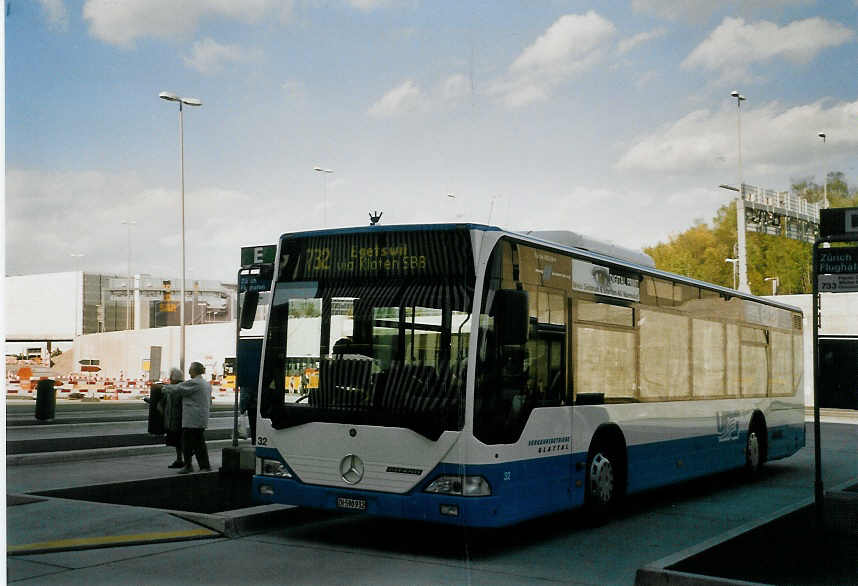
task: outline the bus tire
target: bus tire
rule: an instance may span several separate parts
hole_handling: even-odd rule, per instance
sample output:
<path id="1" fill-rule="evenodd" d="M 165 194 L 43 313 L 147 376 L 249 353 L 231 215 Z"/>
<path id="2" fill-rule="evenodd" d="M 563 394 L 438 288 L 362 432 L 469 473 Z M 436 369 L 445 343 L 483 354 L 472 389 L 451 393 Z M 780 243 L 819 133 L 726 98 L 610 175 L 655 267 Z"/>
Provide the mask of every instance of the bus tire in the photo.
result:
<path id="1" fill-rule="evenodd" d="M 606 436 L 595 439 L 589 451 L 586 469 L 585 488 L 585 505 L 590 521 L 595 524 L 604 523 L 615 511 L 624 494 L 625 479 L 624 447 L 619 440 Z"/>
<path id="2" fill-rule="evenodd" d="M 758 476 L 766 458 L 766 430 L 762 415 L 756 413 L 752 418 L 749 428 L 746 440 L 745 453 L 745 471 L 748 477 L 752 479 Z"/>

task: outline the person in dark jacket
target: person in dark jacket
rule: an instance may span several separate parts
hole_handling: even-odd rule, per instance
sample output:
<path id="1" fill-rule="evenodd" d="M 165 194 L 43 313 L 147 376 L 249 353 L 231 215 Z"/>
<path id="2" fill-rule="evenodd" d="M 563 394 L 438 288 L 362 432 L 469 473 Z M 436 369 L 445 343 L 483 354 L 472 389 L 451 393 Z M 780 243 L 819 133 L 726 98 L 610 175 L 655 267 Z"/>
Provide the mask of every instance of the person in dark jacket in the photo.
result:
<path id="1" fill-rule="evenodd" d="M 178 472 L 182 474 L 193 473 L 192 458 L 195 454 L 201 471 L 211 471 L 205 439 L 204 431 L 208 423 L 211 400 L 211 385 L 203 376 L 205 368 L 200 362 L 192 362 L 189 368 L 190 379 L 178 384 L 165 385 L 164 392 L 181 396 L 182 410 L 182 434 L 181 439 L 184 461 L 184 467 Z"/>
<path id="2" fill-rule="evenodd" d="M 165 436 L 165 445 L 174 446 L 176 451 L 176 460 L 167 467 L 171 468 L 184 468 L 184 462 L 181 440 L 182 430 L 182 414 L 181 397 L 170 393 L 163 395 L 161 406 L 164 420 Z M 177 367 L 170 370 L 170 384 L 177 384 L 183 382 L 183 374 Z"/>
<path id="3" fill-rule="evenodd" d="M 240 386 L 239 407 L 240 414 L 247 414 L 250 430 L 250 438 L 253 445 L 256 445 L 256 426 L 257 406 L 256 389 L 248 386 Z"/>
<path id="4" fill-rule="evenodd" d="M 176 448 L 176 460 L 167 467 L 172 468 L 183 468 L 184 466 L 181 444 L 181 397 L 164 392 L 164 384 L 156 383 L 151 386 L 150 397 L 144 398 L 145 402 L 149 404 L 149 412 L 148 432 L 155 435 L 165 435 L 165 444 Z M 172 368 L 170 374 L 170 384 L 177 384 L 183 381 L 183 373 L 177 368 Z"/>

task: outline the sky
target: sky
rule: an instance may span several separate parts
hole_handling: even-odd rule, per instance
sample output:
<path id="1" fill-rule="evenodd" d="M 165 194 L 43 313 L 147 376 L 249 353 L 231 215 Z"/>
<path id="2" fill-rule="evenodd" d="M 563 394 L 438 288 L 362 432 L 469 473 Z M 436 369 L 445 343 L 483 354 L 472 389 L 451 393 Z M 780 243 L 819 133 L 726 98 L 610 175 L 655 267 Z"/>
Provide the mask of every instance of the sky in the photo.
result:
<path id="1" fill-rule="evenodd" d="M 567 229 L 636 249 L 665 241 L 701 220 L 708 222 L 733 194 L 717 186 L 739 183 L 739 120 L 745 183 L 785 191 L 793 181 L 841 171 L 858 183 L 858 0 L 744 0 L 514 1 L 334 0 L 5 0 L 5 265 L 7 275 L 79 270 L 117 274 L 179 275 L 180 227 L 179 118 L 177 104 L 157 98 L 162 90 L 202 100 L 202 106 L 183 108 L 187 277 L 234 281 L 241 247 L 273 243 L 285 232 L 368 224 L 369 211 L 381 210 L 383 224 L 472 221 L 518 230 Z M 733 89 L 746 96 L 739 113 Z"/>

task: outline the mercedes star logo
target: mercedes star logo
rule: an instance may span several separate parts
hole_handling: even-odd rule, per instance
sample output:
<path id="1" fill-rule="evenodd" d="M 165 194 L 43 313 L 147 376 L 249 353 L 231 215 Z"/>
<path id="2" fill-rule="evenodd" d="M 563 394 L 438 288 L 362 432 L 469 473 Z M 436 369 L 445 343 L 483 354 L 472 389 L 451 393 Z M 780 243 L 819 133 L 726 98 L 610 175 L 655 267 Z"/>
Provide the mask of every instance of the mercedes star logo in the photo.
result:
<path id="1" fill-rule="evenodd" d="M 340 461 L 339 470 L 343 479 L 346 483 L 354 485 L 362 480 L 364 473 L 364 465 L 361 459 L 357 456 L 353 454 L 348 454 Z"/>

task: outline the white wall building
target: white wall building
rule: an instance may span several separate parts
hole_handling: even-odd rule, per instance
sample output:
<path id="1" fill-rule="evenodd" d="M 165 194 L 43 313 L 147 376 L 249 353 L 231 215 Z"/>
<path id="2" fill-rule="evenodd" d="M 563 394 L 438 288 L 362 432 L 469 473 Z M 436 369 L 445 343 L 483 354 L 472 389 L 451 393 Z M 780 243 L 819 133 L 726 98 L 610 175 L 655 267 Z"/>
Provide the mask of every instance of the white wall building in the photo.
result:
<path id="1" fill-rule="evenodd" d="M 82 360 L 99 360 L 100 374 L 107 377 L 147 378 L 149 374 L 144 371 L 145 361 L 151 357 L 152 347 L 161 347 L 161 360 L 160 373 L 152 373 L 152 379 L 166 377 L 171 367 L 179 367 L 180 341 L 180 328 L 176 326 L 85 335 L 76 338 L 73 348 L 75 364 Z M 235 321 L 211 324 L 186 325 L 186 368 L 193 361 L 201 362 L 209 373 L 221 374 L 225 357 L 235 356 Z"/>

